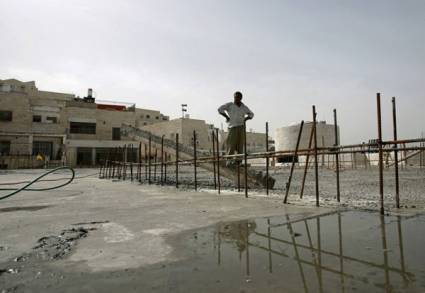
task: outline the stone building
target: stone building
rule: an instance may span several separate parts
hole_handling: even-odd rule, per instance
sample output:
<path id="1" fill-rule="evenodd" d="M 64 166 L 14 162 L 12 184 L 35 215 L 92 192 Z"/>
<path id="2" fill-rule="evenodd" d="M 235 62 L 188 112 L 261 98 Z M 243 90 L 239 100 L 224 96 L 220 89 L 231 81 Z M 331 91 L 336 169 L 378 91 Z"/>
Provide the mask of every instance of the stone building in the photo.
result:
<path id="1" fill-rule="evenodd" d="M 197 139 L 197 150 L 206 153 L 212 152 L 212 133 L 214 130 L 214 126 L 210 124 L 207 124 L 204 120 L 188 118 L 179 118 L 177 119 L 169 120 L 154 124 L 141 127 L 142 129 L 147 131 L 157 136 L 162 136 L 163 134 L 165 138 L 172 140 L 176 140 L 176 134 L 180 135 L 179 136 L 179 142 L 185 145 L 189 146 L 193 146 L 193 131 L 197 132 L 196 133 Z"/>
<path id="2" fill-rule="evenodd" d="M 179 142 L 188 146 L 193 146 L 193 131 L 196 131 L 197 137 L 197 150 L 206 153 L 211 153 L 213 145 L 212 142 L 212 132 L 216 130 L 213 124 L 207 124 L 204 120 L 187 118 L 180 118 L 141 127 L 140 128 L 157 136 L 165 135 L 163 137 L 174 141 L 177 133 L 179 136 Z M 251 130 L 247 132 L 247 149 L 249 153 L 260 152 L 264 152 L 266 149 L 266 137 L 265 133 L 256 133 Z M 219 143 L 220 151 L 225 155 L 226 145 L 226 141 L 228 132 L 219 129 Z M 269 150 L 272 150 L 274 142 L 269 136 Z"/>
<path id="3" fill-rule="evenodd" d="M 295 150 L 300 128 L 300 124 L 295 124 L 293 125 L 287 126 L 275 129 L 275 145 L 276 151 L 284 151 Z M 326 121 L 317 122 L 316 130 L 317 144 L 318 147 L 332 147 L 335 143 L 335 129 L 333 124 L 327 124 Z M 299 146 L 299 149 L 308 149 L 310 140 L 311 133 L 313 126 L 313 122 L 305 122 L 304 124 Z M 277 161 L 284 162 L 292 162 L 292 156 L 283 156 Z M 321 159 L 323 164 L 329 160 L 328 156 L 322 156 Z M 302 162 L 305 158 L 303 156 L 297 159 Z M 339 135 L 339 126 L 338 128 L 338 137 Z M 311 146 L 313 148 L 313 140 Z"/>
<path id="4" fill-rule="evenodd" d="M 254 132 L 251 128 L 246 134 L 247 145 L 247 149 L 248 153 L 266 152 L 266 133 Z M 227 149 L 226 148 L 226 140 L 228 135 L 227 131 L 223 133 L 222 143 L 221 145 L 223 150 Z M 271 151 L 272 150 L 274 146 L 274 142 L 270 136 L 269 136 L 268 140 L 269 146 L 269 151 Z"/>
<path id="5" fill-rule="evenodd" d="M 11 168 L 24 167 L 26 161 L 27 167 L 36 164 L 34 156 L 40 154 L 52 161 L 64 162 L 72 166 L 94 165 L 102 159 L 111 148 L 135 143 L 121 136 L 120 127 L 124 123 L 138 127 L 142 127 L 163 121 L 168 121 L 169 117 L 162 114 L 158 111 L 138 108 L 134 105 L 123 103 L 96 102 L 90 89 L 86 98 L 79 98 L 72 94 L 51 92 L 38 90 L 34 81 L 22 82 L 15 79 L 0 80 L 0 168 Z"/>
<path id="6" fill-rule="evenodd" d="M 275 129 L 275 142 L 277 151 L 295 150 L 296 145 L 300 127 L 300 124 L 297 124 L 288 126 Z M 317 143 L 318 147 L 327 147 L 335 145 L 335 130 L 333 124 L 327 124 L 326 121 L 317 122 Z M 307 149 L 309 144 L 310 137 L 313 124 L 312 122 L 305 122 L 303 128 L 299 148 L 302 149 Z"/>

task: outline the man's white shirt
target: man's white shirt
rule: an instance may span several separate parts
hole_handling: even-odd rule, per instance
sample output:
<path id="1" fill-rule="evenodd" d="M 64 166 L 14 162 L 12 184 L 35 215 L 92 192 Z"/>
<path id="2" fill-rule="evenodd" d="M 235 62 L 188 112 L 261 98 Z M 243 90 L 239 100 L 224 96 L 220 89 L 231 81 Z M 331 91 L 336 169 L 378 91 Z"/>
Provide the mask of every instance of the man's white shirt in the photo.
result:
<path id="1" fill-rule="evenodd" d="M 254 116 L 253 112 L 244 104 L 242 102 L 240 106 L 238 106 L 233 102 L 229 102 L 219 107 L 218 112 L 221 114 L 227 113 L 230 119 L 228 122 L 228 127 L 231 128 L 238 126 L 243 126 L 244 124 L 245 115 L 252 119 Z"/>

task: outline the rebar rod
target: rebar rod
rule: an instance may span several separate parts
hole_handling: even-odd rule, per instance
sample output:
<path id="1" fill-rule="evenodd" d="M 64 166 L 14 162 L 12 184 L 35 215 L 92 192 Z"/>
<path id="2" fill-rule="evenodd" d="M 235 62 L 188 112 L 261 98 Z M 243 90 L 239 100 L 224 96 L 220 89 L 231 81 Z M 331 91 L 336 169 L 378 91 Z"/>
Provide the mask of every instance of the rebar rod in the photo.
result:
<path id="1" fill-rule="evenodd" d="M 235 162 L 237 162 L 237 187 L 239 193 L 241 190 L 240 174 L 241 176 L 240 171 L 241 163 L 239 160 Z"/>
<path id="2" fill-rule="evenodd" d="M 160 180 L 162 186 L 164 183 L 163 173 L 164 165 L 164 135 L 162 135 L 161 140 L 161 168 L 160 172 L 161 170 L 161 175 Z"/>
<path id="3" fill-rule="evenodd" d="M 266 195 L 269 195 L 269 158 L 270 157 L 266 156 Z M 266 152 L 269 152 L 269 144 L 268 140 L 269 132 L 269 126 L 267 121 L 266 123 Z"/>
<path id="4" fill-rule="evenodd" d="M 154 182 L 156 182 L 157 178 L 157 148 L 155 148 L 154 163 Z"/>
<path id="5" fill-rule="evenodd" d="M 152 137 L 153 136 L 149 135 L 148 148 L 148 153 L 149 151 L 148 156 L 148 183 L 151 184 L 151 155 L 152 157 L 151 149 Z"/>
<path id="6" fill-rule="evenodd" d="M 315 107 L 314 104 L 312 108 L 313 110 L 313 122 L 314 132 L 313 136 L 314 144 L 314 150 L 315 166 L 314 164 L 315 170 L 315 183 L 316 201 L 316 206 L 319 206 L 319 187 L 318 168 L 318 164 L 317 157 L 318 153 L 317 148 L 317 133 L 316 116 L 317 116 Z"/>
<path id="7" fill-rule="evenodd" d="M 377 93 L 376 99 L 377 101 L 377 117 L 378 133 L 378 137 L 379 159 L 379 185 L 380 199 L 379 197 L 380 205 L 380 212 L 383 216 L 384 212 L 384 198 L 383 177 L 383 162 L 382 141 L 382 135 L 381 106 L 380 93 Z"/>
<path id="8" fill-rule="evenodd" d="M 340 202 L 340 183 L 339 164 L 339 156 L 338 151 L 339 150 L 335 151 L 335 163 L 336 177 L 337 197 L 337 201 Z M 337 147 L 339 144 L 338 125 L 337 122 L 337 113 L 336 109 L 333 110 L 334 116 L 334 128 L 335 142 L 334 146 Z"/>
<path id="9" fill-rule="evenodd" d="M 197 137 L 196 132 L 197 131 L 193 130 L 193 143 L 194 155 L 193 153 L 194 159 L 194 189 L 197 190 Z"/>
<path id="10" fill-rule="evenodd" d="M 305 165 L 303 177 L 301 187 L 300 195 L 300 199 L 302 199 L 304 193 L 305 183 L 308 169 L 310 154 L 309 152 L 306 156 L 306 160 Z M 312 127 L 311 130 L 309 140 L 308 149 L 312 149 L 311 148 L 314 132 L 314 127 Z"/>
<path id="11" fill-rule="evenodd" d="M 145 146 L 144 150 L 145 148 L 145 180 L 148 180 L 148 163 L 147 165 L 148 159 L 147 149 L 147 145 L 145 142 L 144 146 Z"/>
<path id="12" fill-rule="evenodd" d="M 248 162 L 247 155 L 247 136 L 246 125 L 246 121 L 244 121 L 244 167 L 245 191 L 245 196 L 247 199 L 248 195 L 248 176 L 247 172 L 248 166 L 247 160 Z"/>
<path id="13" fill-rule="evenodd" d="M 400 208 L 399 187 L 399 179 L 398 152 L 396 149 L 398 144 L 394 144 L 394 149 L 395 147 L 394 153 L 394 157 L 395 177 L 395 183 L 396 197 L 395 195 L 396 201 L 396 208 Z M 394 96 L 392 99 L 393 120 L 393 136 L 395 141 L 397 141 L 397 127 L 396 106 L 396 101 Z"/>
<path id="14" fill-rule="evenodd" d="M 165 152 L 165 156 L 164 171 L 164 184 L 167 184 L 167 170 L 168 160 L 168 156 L 167 152 Z"/>
<path id="15" fill-rule="evenodd" d="M 141 182 L 141 170 L 142 156 L 142 152 L 141 150 L 142 144 L 143 143 L 139 142 L 138 155 L 138 163 L 139 161 L 138 170 L 138 181 Z"/>
<path id="16" fill-rule="evenodd" d="M 131 144 L 131 154 L 130 169 L 130 174 L 131 180 L 132 182 L 134 178 L 133 177 L 133 158 L 134 160 L 133 155 L 133 144 Z"/>
<path id="17" fill-rule="evenodd" d="M 300 126 L 299 132 L 298 134 L 296 146 L 295 151 L 293 157 L 290 173 L 288 180 L 286 184 L 286 191 L 283 203 L 287 203 L 287 199 L 289 194 L 290 187 L 292 179 L 293 173 L 297 159 L 297 153 L 299 146 L 303 129 L 304 123 L 304 122 L 302 119 Z"/>
<path id="18" fill-rule="evenodd" d="M 215 136 L 214 129 L 211 134 L 212 134 L 212 154 L 213 158 L 214 158 L 212 162 L 213 162 L 213 166 L 214 184 L 214 188 L 216 191 L 217 187 L 216 169 L 215 146 Z"/>
<path id="19" fill-rule="evenodd" d="M 218 190 L 218 194 L 222 193 L 221 192 L 221 188 L 220 171 L 220 157 L 219 142 L 218 127 L 216 130 L 216 138 L 217 156 L 217 172 Z"/>
<path id="20" fill-rule="evenodd" d="M 176 133 L 175 150 L 175 158 L 176 156 L 175 164 L 175 174 L 176 180 L 175 185 L 176 183 L 176 188 L 180 187 L 179 186 L 179 180 L 178 176 L 179 168 L 179 135 L 180 134 Z"/>

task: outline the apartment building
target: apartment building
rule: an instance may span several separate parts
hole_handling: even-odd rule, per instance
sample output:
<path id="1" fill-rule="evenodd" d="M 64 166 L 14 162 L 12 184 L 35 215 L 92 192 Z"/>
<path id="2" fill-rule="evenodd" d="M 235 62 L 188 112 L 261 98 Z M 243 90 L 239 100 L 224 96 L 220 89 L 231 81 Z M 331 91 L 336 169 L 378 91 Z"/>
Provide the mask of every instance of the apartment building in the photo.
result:
<path id="1" fill-rule="evenodd" d="M 169 117 L 155 110 L 136 108 L 135 104 L 96 101 L 90 88 L 86 97 L 80 98 L 72 94 L 42 91 L 37 88 L 34 81 L 24 82 L 14 79 L 0 80 L 0 168 L 11 168 L 24 167 L 26 161 L 29 166 L 38 163 L 34 161 L 36 155 L 41 154 L 48 160 L 63 162 L 71 166 L 96 165 L 112 148 L 136 143 L 121 136 L 120 128 L 123 123 L 137 127 L 141 127 L 169 120 Z"/>

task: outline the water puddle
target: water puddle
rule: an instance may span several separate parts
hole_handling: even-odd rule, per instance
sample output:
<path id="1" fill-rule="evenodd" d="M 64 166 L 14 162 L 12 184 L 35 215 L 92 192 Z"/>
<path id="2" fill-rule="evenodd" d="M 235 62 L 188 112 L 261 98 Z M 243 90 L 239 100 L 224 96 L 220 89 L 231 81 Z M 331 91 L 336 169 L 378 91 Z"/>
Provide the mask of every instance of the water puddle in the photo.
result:
<path id="1" fill-rule="evenodd" d="M 280 217 L 264 218 L 235 222 L 223 223 L 200 230 L 194 230 L 171 236 L 167 240 L 174 248 L 179 260 L 170 260 L 144 267 L 114 271 L 88 273 L 52 263 L 65 259 L 75 250 L 77 242 L 95 228 L 76 227 L 64 230 L 60 234 L 41 238 L 31 251 L 0 265 L 0 292 L 5 288 L 5 292 L 79 292 L 83 283 L 87 292 L 236 292 L 425 292 L 425 263 L 424 259 L 425 233 L 425 215 L 410 217 L 382 216 L 371 212 L 348 211 L 309 218 L 302 214 Z M 79 223 L 108 225 L 107 221 Z M 159 234 L 164 231 L 155 229 L 146 231 Z"/>
<path id="2" fill-rule="evenodd" d="M 407 217 L 382 217 L 376 213 L 349 211 L 300 220 L 289 216 L 268 218 L 220 224 L 208 229 L 194 232 L 185 239 L 185 245 L 192 254 L 190 265 L 192 278 L 190 283 L 182 284 L 186 277 L 176 269 L 173 279 L 181 285 L 191 287 L 203 287 L 208 291 L 213 288 L 228 292 L 353 292 L 425 292 L 425 253 L 423 249 L 425 245 L 425 216 Z"/>

